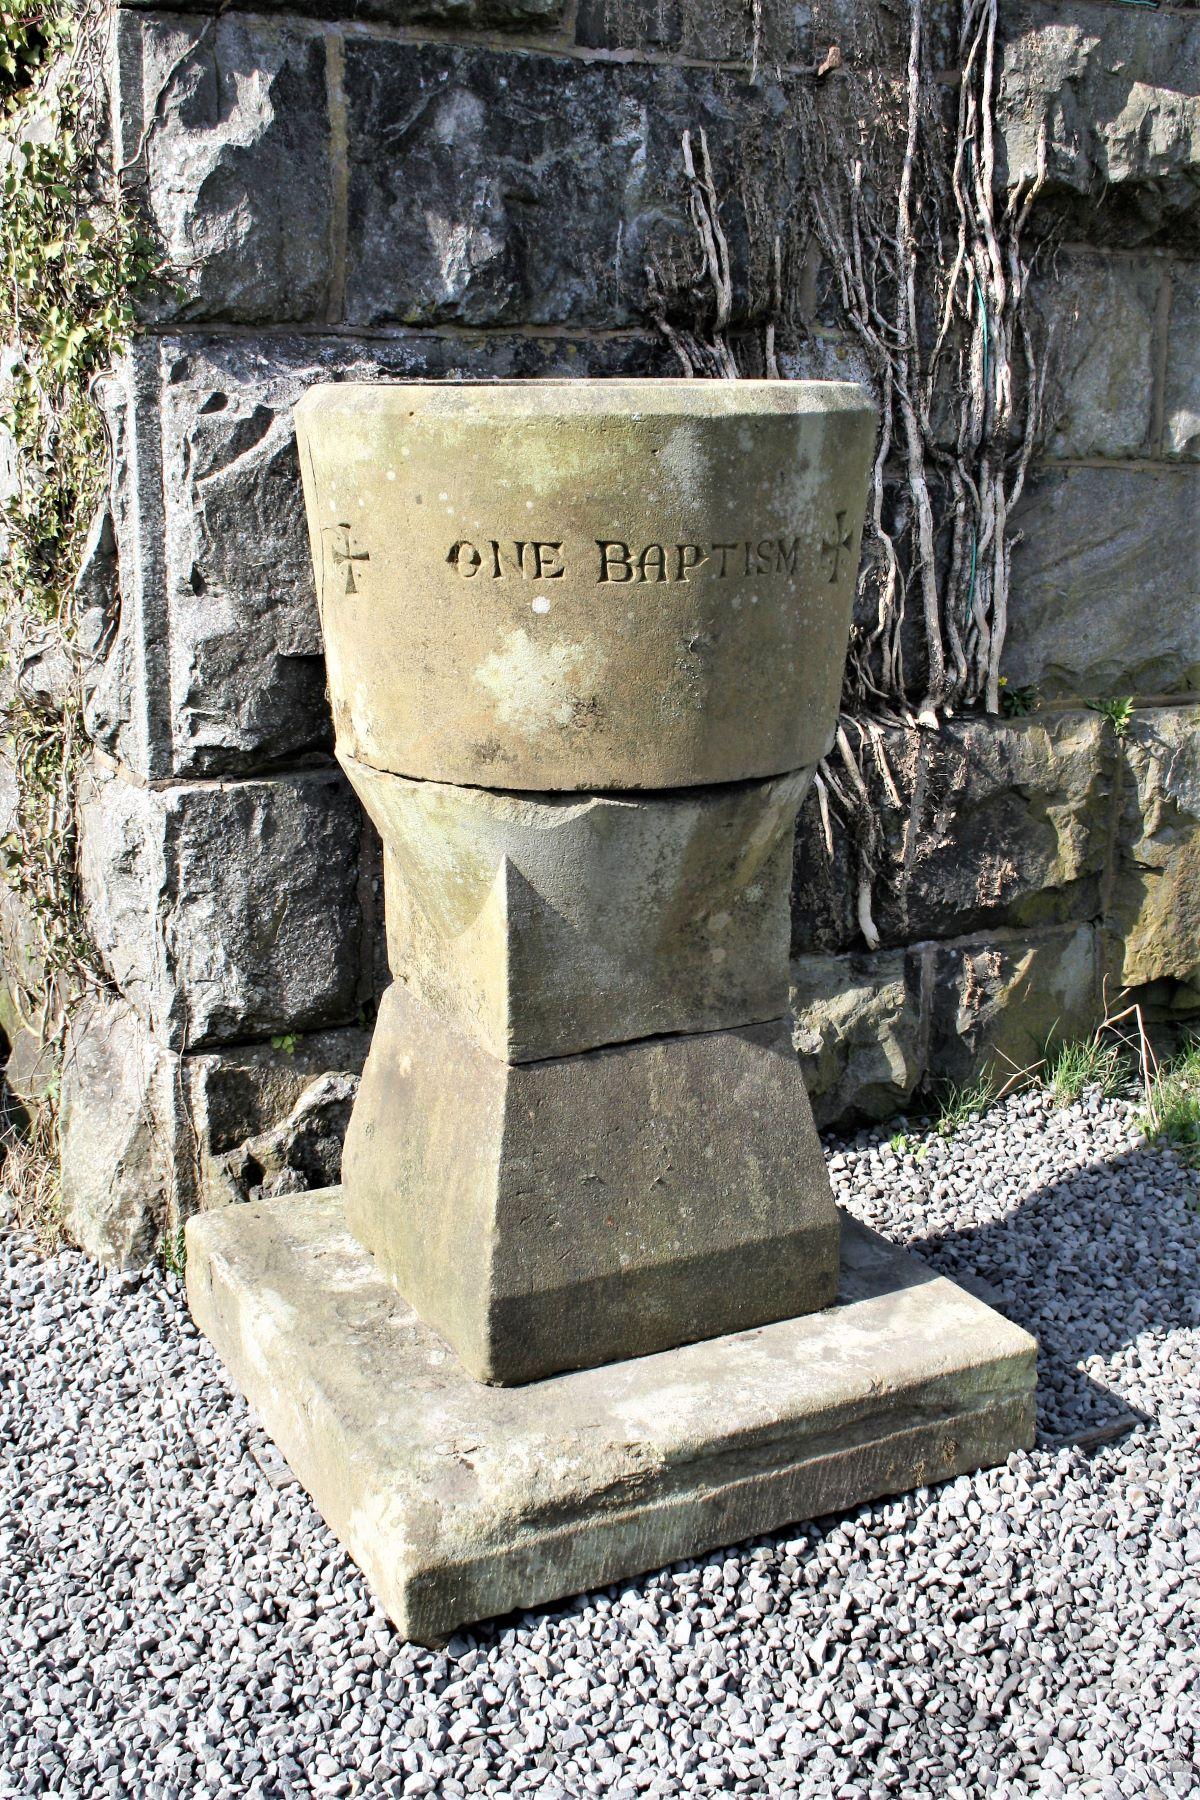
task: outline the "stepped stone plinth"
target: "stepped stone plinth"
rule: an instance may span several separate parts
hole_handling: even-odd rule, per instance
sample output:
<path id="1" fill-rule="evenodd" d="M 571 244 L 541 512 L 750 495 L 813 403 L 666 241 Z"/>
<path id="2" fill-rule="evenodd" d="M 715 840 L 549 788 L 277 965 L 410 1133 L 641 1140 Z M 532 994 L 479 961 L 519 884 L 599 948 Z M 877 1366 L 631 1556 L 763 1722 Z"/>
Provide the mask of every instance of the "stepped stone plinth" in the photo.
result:
<path id="1" fill-rule="evenodd" d="M 189 1291 L 196 1314 L 405 1631 L 428 1637 L 498 1606 L 545 1598 L 790 1519 L 823 1496 L 837 1505 L 999 1456 L 1031 1431 L 1032 1341 L 879 1247 L 869 1307 L 837 1307 L 842 1234 L 786 1019 L 791 857 L 796 812 L 835 728 L 875 425 L 862 391 L 842 383 L 618 381 L 314 388 L 297 407 L 297 429 L 340 762 L 382 837 L 390 973 L 345 1145 L 342 1189 L 313 1202 L 276 1202 L 191 1226 Z M 709 1415 L 677 1452 L 658 1454 L 659 1414 L 694 1405 Z M 500 1476 L 506 1445 L 532 1458 L 527 1486 Z M 613 1483 L 639 1489 L 629 1529 L 617 1529 Z M 764 1354 L 769 1366 L 740 1394 L 732 1384 Z M 569 1465 L 566 1511 L 545 1499 Z M 715 1503 L 732 1482 L 746 1503 Z"/>

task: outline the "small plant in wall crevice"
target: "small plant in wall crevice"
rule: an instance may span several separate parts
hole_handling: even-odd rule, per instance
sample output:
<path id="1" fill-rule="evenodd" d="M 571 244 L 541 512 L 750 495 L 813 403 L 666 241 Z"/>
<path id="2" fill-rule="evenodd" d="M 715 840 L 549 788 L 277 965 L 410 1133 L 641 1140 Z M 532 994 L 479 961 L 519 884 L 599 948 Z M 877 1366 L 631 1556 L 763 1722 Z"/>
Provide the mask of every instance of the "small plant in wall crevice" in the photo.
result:
<path id="1" fill-rule="evenodd" d="M 1087 702 L 1088 709 L 1101 715 L 1111 724 L 1117 738 L 1122 740 L 1127 737 L 1133 721 L 1134 711 L 1134 703 L 1131 697 L 1118 697 L 1098 698 Z"/>
<path id="2" fill-rule="evenodd" d="M 1011 719 L 1026 717 L 1037 710 L 1041 697 L 1038 689 L 1034 686 L 1013 686 L 1009 684 L 1007 677 L 1001 676 L 999 680 L 1001 716 Z"/>

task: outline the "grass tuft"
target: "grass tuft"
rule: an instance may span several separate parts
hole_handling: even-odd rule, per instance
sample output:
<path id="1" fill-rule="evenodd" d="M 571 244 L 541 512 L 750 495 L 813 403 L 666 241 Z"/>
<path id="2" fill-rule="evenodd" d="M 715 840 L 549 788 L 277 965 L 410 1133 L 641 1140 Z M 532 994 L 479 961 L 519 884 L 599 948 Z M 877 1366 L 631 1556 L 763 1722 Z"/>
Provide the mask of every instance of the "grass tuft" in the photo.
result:
<path id="1" fill-rule="evenodd" d="M 987 1068 L 974 1083 L 964 1084 L 950 1083 L 939 1096 L 934 1126 L 938 1134 L 949 1138 L 964 1125 L 985 1112 L 997 1098 L 997 1084 L 991 1069 Z"/>
<path id="2" fill-rule="evenodd" d="M 1152 1142 L 1167 1143 L 1174 1147 L 1192 1167 L 1200 1169 L 1200 1038 L 1188 1044 L 1176 1057 L 1161 1064 L 1149 1086 L 1146 1104 L 1139 1118 L 1139 1126 Z"/>
<path id="3" fill-rule="evenodd" d="M 7 1091 L 2 1095 L 5 1114 L 0 1132 L 0 1182 L 10 1198 L 9 1218 L 15 1226 L 32 1234 L 41 1255 L 50 1255 L 64 1246 L 56 1122 L 49 1107 L 39 1107 L 29 1119 L 16 1115 Z"/>
<path id="4" fill-rule="evenodd" d="M 1119 1045 L 1096 1038 L 1064 1043 L 1048 1055 L 1043 1078 L 1058 1106 L 1066 1106 L 1079 1099 L 1086 1090 L 1095 1089 L 1105 1097 L 1114 1096 L 1127 1087 L 1131 1079 L 1132 1069 L 1128 1058 Z"/>

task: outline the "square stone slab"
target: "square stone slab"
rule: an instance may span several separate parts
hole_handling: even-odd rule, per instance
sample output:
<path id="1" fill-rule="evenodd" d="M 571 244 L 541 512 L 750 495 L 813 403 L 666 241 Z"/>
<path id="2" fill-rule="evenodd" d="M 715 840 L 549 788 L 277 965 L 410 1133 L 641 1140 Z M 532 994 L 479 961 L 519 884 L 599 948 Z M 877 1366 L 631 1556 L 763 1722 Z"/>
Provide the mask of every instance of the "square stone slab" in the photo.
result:
<path id="1" fill-rule="evenodd" d="M 596 1587 L 778 1527 L 998 1462 L 1033 1441 L 1036 1344 L 1033 1338 L 957 1286 L 849 1220 L 845 1220 L 840 1301 L 824 1312 L 517 1388 L 479 1386 L 381 1275 L 345 1226 L 339 1189 L 201 1214 L 188 1223 L 187 1287 L 192 1313 L 292 1467 L 404 1636 L 435 1643 L 464 1623 Z"/>

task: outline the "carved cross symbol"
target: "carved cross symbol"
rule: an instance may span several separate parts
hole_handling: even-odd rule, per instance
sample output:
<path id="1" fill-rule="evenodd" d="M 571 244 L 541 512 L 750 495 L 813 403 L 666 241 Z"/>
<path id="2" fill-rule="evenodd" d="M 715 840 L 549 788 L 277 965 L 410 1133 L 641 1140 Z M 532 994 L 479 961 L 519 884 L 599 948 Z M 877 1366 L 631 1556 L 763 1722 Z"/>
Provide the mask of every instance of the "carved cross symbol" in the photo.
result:
<path id="1" fill-rule="evenodd" d="M 354 549 L 349 522 L 340 522 L 333 530 L 341 535 L 331 542 L 331 553 L 335 568 L 345 568 L 345 595 L 353 595 L 359 592 L 355 564 L 370 562 L 369 552 Z"/>
<path id="2" fill-rule="evenodd" d="M 831 539 L 823 539 L 821 548 L 823 556 L 832 557 L 829 579 L 830 584 L 837 582 L 842 552 L 850 553 L 852 546 L 852 535 L 846 526 L 847 512 L 839 509 L 836 513 L 835 536 Z"/>

